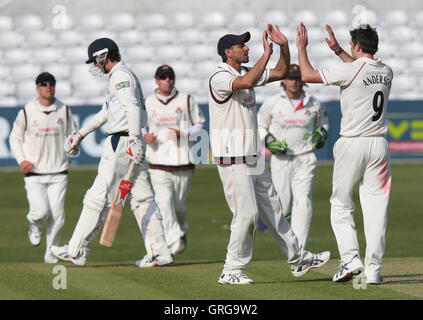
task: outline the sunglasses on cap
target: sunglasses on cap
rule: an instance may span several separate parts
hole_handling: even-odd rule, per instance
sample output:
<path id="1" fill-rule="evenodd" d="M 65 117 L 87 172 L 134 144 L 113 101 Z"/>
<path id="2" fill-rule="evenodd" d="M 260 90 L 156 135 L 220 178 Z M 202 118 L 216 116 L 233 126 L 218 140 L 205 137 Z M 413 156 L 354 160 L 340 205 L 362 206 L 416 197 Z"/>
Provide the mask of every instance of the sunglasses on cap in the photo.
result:
<path id="1" fill-rule="evenodd" d="M 48 85 L 54 87 L 56 83 L 55 81 L 43 81 L 45 82 L 41 82 L 38 86 L 40 86 L 47 87 Z"/>
<path id="2" fill-rule="evenodd" d="M 164 80 L 168 78 L 171 80 L 174 80 L 175 78 L 174 76 L 167 74 L 163 75 L 159 77 L 160 80 Z"/>

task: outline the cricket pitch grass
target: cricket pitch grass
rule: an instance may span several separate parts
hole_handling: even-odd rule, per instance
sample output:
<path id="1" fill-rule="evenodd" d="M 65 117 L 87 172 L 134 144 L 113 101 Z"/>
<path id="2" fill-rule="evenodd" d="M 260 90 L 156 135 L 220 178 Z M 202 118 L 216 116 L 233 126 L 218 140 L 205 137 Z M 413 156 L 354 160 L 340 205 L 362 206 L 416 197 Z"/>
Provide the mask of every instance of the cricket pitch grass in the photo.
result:
<path id="1" fill-rule="evenodd" d="M 197 168 L 187 201 L 189 229 L 187 249 L 175 258 L 175 263 L 169 267 L 146 269 L 135 268 L 134 262 L 144 256 L 145 252 L 143 241 L 132 212 L 126 206 L 113 248 L 106 248 L 99 245 L 99 235 L 93 245 L 87 266 L 82 268 L 62 261 L 56 264 L 44 264 L 45 234 L 39 247 L 32 247 L 27 238 L 28 224 L 25 218 L 28 208 L 22 175 L 16 171 L 1 171 L 2 182 L 1 191 L 3 204 L 0 210 L 1 221 L 0 246 L 0 300 L 7 300 L 180 300 L 423 300 L 423 199 L 422 195 L 423 163 L 393 163 L 392 168 L 392 188 L 389 208 L 384 265 L 382 273 L 385 283 L 380 286 L 366 286 L 358 280 L 345 283 L 332 283 L 332 277 L 339 265 L 339 255 L 329 219 L 332 165 L 317 165 L 313 193 L 314 213 L 308 245 L 308 250 L 315 252 L 330 250 L 332 254 L 331 260 L 322 268 L 313 270 L 301 278 L 293 278 L 284 256 L 269 233 L 257 231 L 252 262 L 245 273 L 256 282 L 253 286 L 238 286 L 220 285 L 217 281 L 223 267 L 230 231 L 231 214 L 227 206 L 220 181 L 215 167 Z M 62 235 L 62 245 L 68 243 L 81 211 L 83 196 L 94 180 L 96 169 L 70 169 L 66 206 L 66 220 Z M 355 219 L 360 240 L 361 256 L 365 257 L 365 245 L 361 209 L 356 192 L 356 204 Z"/>

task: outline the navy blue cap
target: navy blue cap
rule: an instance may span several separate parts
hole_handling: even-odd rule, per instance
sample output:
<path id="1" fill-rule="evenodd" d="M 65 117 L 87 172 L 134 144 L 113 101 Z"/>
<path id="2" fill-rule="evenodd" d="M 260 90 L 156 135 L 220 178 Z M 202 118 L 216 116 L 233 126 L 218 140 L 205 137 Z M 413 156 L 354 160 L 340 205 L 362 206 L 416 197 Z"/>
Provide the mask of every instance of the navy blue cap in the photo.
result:
<path id="1" fill-rule="evenodd" d="M 35 82 L 37 86 L 45 82 L 50 82 L 54 84 L 56 83 L 56 80 L 53 75 L 48 72 L 42 72 L 42 73 L 38 75 L 35 81 Z"/>
<path id="2" fill-rule="evenodd" d="M 249 41 L 251 36 L 249 32 L 246 32 L 240 35 L 228 34 L 224 36 L 219 39 L 217 48 L 219 56 L 224 56 L 225 54 L 225 49 L 229 49 L 230 48 L 234 45 L 248 42 Z"/>
<path id="3" fill-rule="evenodd" d="M 94 53 L 104 49 L 107 48 L 109 51 L 114 50 L 118 52 L 119 52 L 119 49 L 117 45 L 112 39 L 106 38 L 99 38 L 101 39 L 97 39 L 90 44 L 88 48 L 88 59 L 85 63 L 87 64 L 92 63 L 95 61 Z"/>
<path id="4" fill-rule="evenodd" d="M 159 67 L 158 67 L 155 74 L 155 78 L 159 78 L 159 79 L 166 75 L 167 75 L 174 79 L 175 77 L 175 73 L 173 69 L 168 65 L 163 65 Z"/>

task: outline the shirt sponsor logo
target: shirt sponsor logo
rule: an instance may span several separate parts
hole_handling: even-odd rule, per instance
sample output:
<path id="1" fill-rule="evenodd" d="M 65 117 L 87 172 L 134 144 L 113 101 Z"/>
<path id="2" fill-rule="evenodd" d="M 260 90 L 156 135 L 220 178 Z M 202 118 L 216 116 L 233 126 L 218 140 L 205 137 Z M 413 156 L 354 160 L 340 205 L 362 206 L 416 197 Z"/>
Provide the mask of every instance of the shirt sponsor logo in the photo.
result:
<path id="1" fill-rule="evenodd" d="M 119 90 L 123 88 L 127 88 L 130 87 L 130 82 L 128 81 L 123 81 L 125 82 L 121 82 L 117 84 L 116 85 L 116 89 Z"/>

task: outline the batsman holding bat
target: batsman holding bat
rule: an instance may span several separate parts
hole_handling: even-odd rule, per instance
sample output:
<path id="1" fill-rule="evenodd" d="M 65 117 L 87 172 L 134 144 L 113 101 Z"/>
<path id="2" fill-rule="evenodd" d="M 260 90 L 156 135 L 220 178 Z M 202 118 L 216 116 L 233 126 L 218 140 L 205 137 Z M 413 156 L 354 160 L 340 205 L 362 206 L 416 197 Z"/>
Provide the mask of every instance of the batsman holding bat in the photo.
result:
<path id="1" fill-rule="evenodd" d="M 86 135 L 107 123 L 108 127 L 105 132 L 109 135 L 105 140 L 96 178 L 93 184 L 84 197 L 81 215 L 68 245 L 60 247 L 56 246 L 51 247 L 51 252 L 61 260 L 69 261 L 78 266 L 85 266 L 91 245 L 103 225 L 117 189 L 120 188 L 122 201 L 127 197 L 144 239 L 147 255 L 135 263 L 137 267 L 149 267 L 166 265 L 173 263 L 174 259 L 165 240 L 161 215 L 150 186 L 144 160 L 145 150 L 145 143 L 141 134 L 141 128 L 145 126 L 147 119 L 143 99 L 143 93 L 138 79 L 130 69 L 122 62 L 117 44 L 109 38 L 101 38 L 92 42 L 88 48 L 88 57 L 87 64 L 93 64 L 90 70 L 94 75 L 101 76 L 106 75 L 108 80 L 108 93 L 102 108 L 88 124 L 77 132 L 73 132 L 67 139 L 64 146 L 66 151 L 71 154 L 77 153 L 81 141 Z M 127 175 L 132 161 L 136 164 L 131 180 L 132 186 L 126 184 L 125 189 L 121 182 L 122 178 Z"/>

